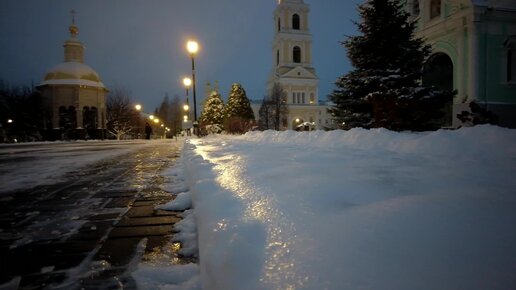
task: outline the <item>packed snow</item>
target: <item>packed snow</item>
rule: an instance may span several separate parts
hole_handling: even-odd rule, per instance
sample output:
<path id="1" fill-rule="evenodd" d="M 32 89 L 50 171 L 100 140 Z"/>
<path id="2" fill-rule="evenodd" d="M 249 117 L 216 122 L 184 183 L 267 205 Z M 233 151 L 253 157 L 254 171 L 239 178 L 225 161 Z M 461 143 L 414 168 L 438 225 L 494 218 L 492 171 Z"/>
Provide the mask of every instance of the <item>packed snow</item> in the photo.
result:
<path id="1" fill-rule="evenodd" d="M 171 254 L 165 253 L 157 260 L 140 263 L 132 274 L 141 289 L 453 289 L 516 289 L 516 177 L 516 131 L 492 126 L 476 127 L 420 133 L 397 133 L 382 129 L 341 131 L 283 132 L 252 132 L 242 136 L 212 136 L 190 139 L 185 142 L 181 156 L 176 165 L 163 171 L 164 190 L 178 196 L 175 201 L 160 207 L 172 210 L 193 209 L 185 211 L 183 220 L 174 226 L 178 233 L 171 242 L 183 244 L 180 254 L 187 256 L 199 255 L 200 264 L 177 265 L 170 261 Z M 19 188 L 47 183 L 66 172 L 80 170 L 79 161 L 85 159 L 87 163 L 128 152 L 146 144 L 138 143 L 127 147 L 115 142 L 109 150 L 97 152 L 94 143 L 84 142 L 58 147 L 51 143 L 47 152 L 39 152 L 45 157 L 36 159 L 32 170 L 28 165 L 35 155 L 22 145 L 0 148 L 4 154 L 17 154 L 20 158 L 20 168 L 0 164 L 1 186 Z M 78 150 L 75 157 L 60 158 L 60 150 Z"/>
<path id="2" fill-rule="evenodd" d="M 516 131 L 492 126 L 481 126 L 453 131 L 446 130 L 424 133 L 397 133 L 382 129 L 321 132 L 254 132 L 241 136 L 220 136 L 188 140 L 184 146 L 181 163 L 192 200 L 198 235 L 200 263 L 200 281 L 204 289 L 516 289 L 516 177 Z"/>

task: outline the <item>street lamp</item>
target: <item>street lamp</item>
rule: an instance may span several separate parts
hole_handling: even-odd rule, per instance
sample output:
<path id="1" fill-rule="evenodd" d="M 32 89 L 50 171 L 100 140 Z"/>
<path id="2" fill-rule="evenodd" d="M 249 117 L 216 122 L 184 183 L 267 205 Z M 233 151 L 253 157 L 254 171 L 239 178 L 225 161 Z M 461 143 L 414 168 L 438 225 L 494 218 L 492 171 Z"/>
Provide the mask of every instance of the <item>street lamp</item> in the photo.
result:
<path id="1" fill-rule="evenodd" d="M 183 83 L 186 89 L 186 101 L 184 106 L 183 107 L 185 114 L 188 114 L 189 106 L 189 102 L 188 95 L 189 97 L 188 91 L 189 93 L 189 88 L 192 84 L 192 80 L 190 78 L 186 77 L 183 79 Z"/>
<path id="2" fill-rule="evenodd" d="M 140 104 L 136 104 L 135 107 L 135 108 L 137 111 L 141 111 L 142 107 Z"/>
<path id="3" fill-rule="evenodd" d="M 195 64 L 195 55 L 198 51 L 199 47 L 198 43 L 195 41 L 190 40 L 189 42 L 188 40 L 186 47 L 188 51 L 190 54 L 192 62 L 192 82 L 193 86 L 194 114 L 194 121 L 196 124 L 197 120 L 197 112 L 196 107 L 197 109 L 196 102 L 196 93 Z"/>

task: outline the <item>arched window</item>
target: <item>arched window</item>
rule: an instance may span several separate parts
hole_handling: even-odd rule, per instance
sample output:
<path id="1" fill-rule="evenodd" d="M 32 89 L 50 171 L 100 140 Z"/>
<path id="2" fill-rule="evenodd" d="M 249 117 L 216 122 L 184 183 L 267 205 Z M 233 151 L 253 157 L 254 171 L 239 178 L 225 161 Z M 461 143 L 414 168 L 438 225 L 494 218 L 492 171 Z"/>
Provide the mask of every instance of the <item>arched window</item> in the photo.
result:
<path id="1" fill-rule="evenodd" d="M 452 91 L 454 88 L 453 63 L 450 57 L 443 53 L 436 53 L 429 57 L 423 67 L 423 71 L 422 82 L 423 86 L 428 87 L 435 86 L 437 89 L 445 91 Z M 452 125 L 453 113 L 453 97 L 450 97 L 446 102 L 442 112 L 444 114 L 440 121 L 441 125 L 447 127 Z"/>
<path id="2" fill-rule="evenodd" d="M 516 38 L 513 38 L 508 40 L 505 44 L 506 50 L 506 81 L 509 82 L 516 82 Z"/>
<path id="3" fill-rule="evenodd" d="M 293 49 L 293 62 L 296 63 L 301 63 L 301 48 L 297 46 L 296 45 Z"/>
<path id="4" fill-rule="evenodd" d="M 90 108 L 86 106 L 83 109 L 83 127 L 88 130 L 92 129 L 96 129 L 98 127 L 97 108 L 93 107 Z"/>
<path id="5" fill-rule="evenodd" d="M 440 16 L 441 14 L 441 0 L 431 0 L 430 7 L 430 19 L 433 19 Z"/>
<path id="6" fill-rule="evenodd" d="M 59 108 L 59 127 L 63 128 L 66 130 L 71 129 L 75 129 L 77 126 L 76 115 L 76 111 L 74 106 L 69 106 L 67 109 L 64 105 Z"/>
<path id="7" fill-rule="evenodd" d="M 300 18 L 298 14 L 293 14 L 292 19 L 292 28 L 295 30 L 299 30 L 300 28 Z"/>

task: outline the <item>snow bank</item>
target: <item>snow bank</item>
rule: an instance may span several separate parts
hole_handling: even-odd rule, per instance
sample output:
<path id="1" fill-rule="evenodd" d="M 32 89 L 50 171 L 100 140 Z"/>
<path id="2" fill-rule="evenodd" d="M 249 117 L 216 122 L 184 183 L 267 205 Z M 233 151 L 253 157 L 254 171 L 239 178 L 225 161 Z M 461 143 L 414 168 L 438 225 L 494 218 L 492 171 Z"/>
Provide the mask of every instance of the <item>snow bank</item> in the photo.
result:
<path id="1" fill-rule="evenodd" d="M 516 130 L 487 125 L 459 129 L 457 130 L 441 130 L 434 132 L 413 133 L 389 131 L 383 128 L 373 129 L 354 128 L 348 131 L 337 130 L 328 132 L 320 131 L 304 132 L 288 131 L 284 132 L 272 131 L 258 132 L 254 131 L 246 134 L 242 139 L 253 142 L 272 143 L 288 145 L 295 145 L 320 148 L 320 147 L 331 148 L 346 147 L 373 150 L 385 150 L 403 153 L 431 154 L 452 156 L 478 154 L 492 154 L 503 156 L 516 153 L 516 147 L 506 146 L 506 144 L 514 143 L 516 139 Z"/>
<path id="2" fill-rule="evenodd" d="M 241 136 L 222 136 L 189 140 L 183 150 L 183 163 L 186 181 L 192 195 L 199 237 L 201 280 L 204 289 L 515 289 L 516 255 L 516 178 L 516 131 L 490 126 L 480 126 L 461 130 L 418 133 L 396 133 L 382 129 L 323 132 L 254 132 Z"/>

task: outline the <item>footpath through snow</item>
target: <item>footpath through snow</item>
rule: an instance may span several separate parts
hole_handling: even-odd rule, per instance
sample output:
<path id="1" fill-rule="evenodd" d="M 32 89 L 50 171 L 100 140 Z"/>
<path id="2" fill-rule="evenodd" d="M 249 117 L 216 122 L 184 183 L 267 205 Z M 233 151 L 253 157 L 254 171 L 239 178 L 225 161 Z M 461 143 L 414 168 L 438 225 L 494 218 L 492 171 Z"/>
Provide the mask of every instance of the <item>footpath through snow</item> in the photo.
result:
<path id="1" fill-rule="evenodd" d="M 516 253 L 516 131 L 492 126 L 480 126 L 452 131 L 443 130 L 429 133 L 397 133 L 381 129 L 322 132 L 255 132 L 240 136 L 222 136 L 187 140 L 183 150 L 181 168 L 193 200 L 193 212 L 198 230 L 201 282 L 204 289 L 516 289 Z"/>

